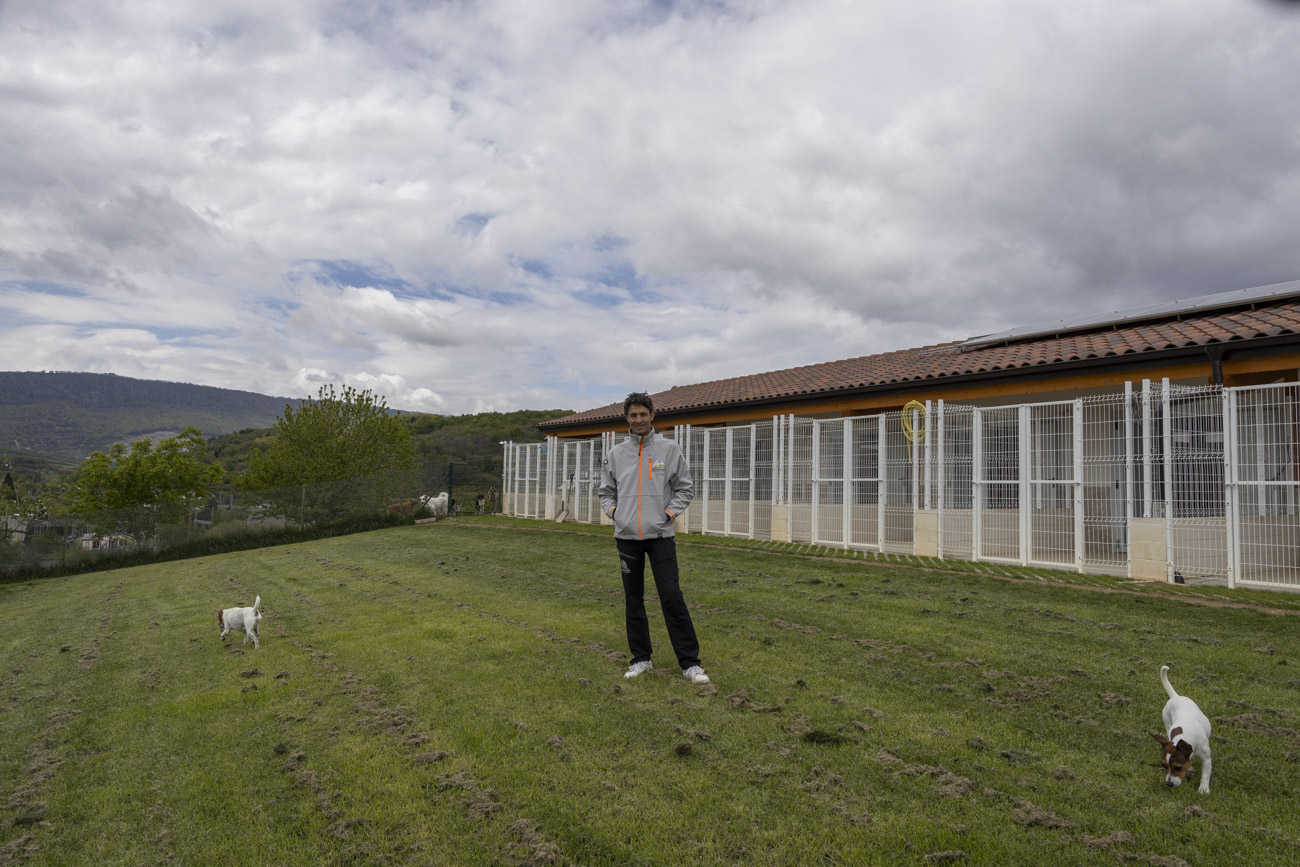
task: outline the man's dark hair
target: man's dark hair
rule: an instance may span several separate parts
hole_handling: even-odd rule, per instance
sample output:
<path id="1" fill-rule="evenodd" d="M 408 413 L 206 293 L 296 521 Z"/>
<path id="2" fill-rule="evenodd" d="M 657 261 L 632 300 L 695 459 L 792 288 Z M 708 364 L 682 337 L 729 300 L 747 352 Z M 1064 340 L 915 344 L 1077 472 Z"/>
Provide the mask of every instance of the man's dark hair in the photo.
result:
<path id="1" fill-rule="evenodd" d="M 652 398 L 647 393 L 633 392 L 626 397 L 623 403 L 623 415 L 626 418 L 632 405 L 641 405 L 645 407 L 652 413 L 654 412 L 654 406 Z"/>

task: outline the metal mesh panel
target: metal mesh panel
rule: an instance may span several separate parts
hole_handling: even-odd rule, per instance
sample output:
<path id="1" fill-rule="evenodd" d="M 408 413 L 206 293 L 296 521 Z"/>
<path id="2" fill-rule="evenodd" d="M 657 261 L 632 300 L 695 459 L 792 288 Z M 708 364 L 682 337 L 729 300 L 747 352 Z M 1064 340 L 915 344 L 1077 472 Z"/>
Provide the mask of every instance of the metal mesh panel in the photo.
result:
<path id="1" fill-rule="evenodd" d="M 880 420 L 878 416 L 852 418 L 846 421 L 846 447 L 848 451 L 847 469 L 849 474 L 847 496 L 850 512 L 848 544 L 858 546 L 878 548 L 880 544 L 880 525 L 881 521 L 880 502 L 881 487 L 880 476 L 881 459 L 880 442 Z"/>
<path id="2" fill-rule="evenodd" d="M 753 425 L 754 449 L 753 482 L 753 538 L 768 540 L 772 538 L 772 506 L 774 499 L 774 426 L 772 422 L 763 422 Z"/>
<path id="3" fill-rule="evenodd" d="M 553 482 L 557 516 L 564 513 L 566 520 L 574 520 L 573 509 L 577 488 L 578 443 L 565 441 L 556 443 L 551 447 L 554 455 L 555 471 Z"/>
<path id="4" fill-rule="evenodd" d="M 816 466 L 813 488 L 813 519 L 814 541 L 819 544 L 840 545 L 844 540 L 844 432 L 845 422 L 841 420 L 820 420 L 815 422 Z"/>
<path id="5" fill-rule="evenodd" d="M 914 532 L 914 496 L 917 490 L 923 453 L 910 442 L 904 433 L 902 412 L 885 413 L 885 472 L 881 542 L 882 550 L 893 550 L 910 553 Z M 914 430 L 922 429 L 922 422 L 913 419 L 911 423 Z M 918 419 L 921 414 L 915 414 L 914 419 Z"/>
<path id="6" fill-rule="evenodd" d="M 1083 436 L 1081 461 L 1083 498 L 1084 567 L 1089 570 L 1124 575 L 1128 568 L 1128 512 L 1129 480 L 1132 468 L 1132 445 L 1126 420 L 1132 412 L 1125 395 L 1106 395 L 1084 399 L 1082 424 Z"/>
<path id="7" fill-rule="evenodd" d="M 542 481 L 545 477 L 546 445 L 533 443 L 517 445 L 516 474 L 520 502 L 515 513 L 521 517 L 544 518 L 544 494 L 542 488 Z"/>
<path id="8" fill-rule="evenodd" d="M 447 465 L 428 465 L 380 472 L 369 476 L 255 491 L 226 490 L 206 496 L 119 509 L 45 516 L 3 516 L 0 525 L 0 575 L 13 568 L 83 568 L 104 557 L 126 557 L 190 546 L 193 553 L 212 553 L 201 548 L 208 543 L 217 551 L 237 537 L 268 535 L 313 526 L 329 526 L 385 514 L 411 516 L 419 505 L 417 497 L 447 489 L 449 478 Z M 470 490 L 486 490 L 502 481 L 495 468 L 461 465 L 466 478 L 472 479 Z"/>
<path id="9" fill-rule="evenodd" d="M 751 513 L 753 486 L 753 462 L 752 449 L 754 433 L 751 425 L 728 428 L 731 460 L 729 472 L 729 490 L 727 500 L 729 507 L 728 534 L 747 537 L 751 535 Z"/>
<path id="10" fill-rule="evenodd" d="M 600 481 L 603 453 L 603 443 L 599 438 L 576 442 L 575 479 L 571 518 L 577 522 L 593 524 L 599 523 L 601 515 L 597 491 Z"/>
<path id="11" fill-rule="evenodd" d="M 1235 395 L 1236 515 L 1239 582 L 1257 585 L 1300 588 L 1300 520 L 1297 513 L 1300 489 L 1297 483 L 1297 445 L 1300 441 L 1300 416 L 1297 412 L 1300 387 L 1292 385 L 1239 389 Z"/>
<path id="12" fill-rule="evenodd" d="M 814 424 L 812 419 L 795 417 L 789 428 L 788 462 L 786 469 L 787 494 L 790 528 L 790 542 L 812 542 L 812 493 Z"/>
<path id="13" fill-rule="evenodd" d="M 1224 402 L 1219 388 L 1182 388 L 1173 386 L 1168 396 L 1168 471 L 1170 482 L 1169 556 L 1176 576 L 1184 579 L 1226 579 L 1229 565 L 1228 530 L 1225 494 Z"/>
<path id="14" fill-rule="evenodd" d="M 706 507 L 706 495 L 704 477 L 704 468 L 707 430 L 691 426 L 685 435 L 686 442 L 683 446 L 686 452 L 686 460 L 695 487 L 694 500 L 685 513 L 685 530 L 690 533 L 702 533 L 704 528 L 703 517 Z"/>
<path id="15" fill-rule="evenodd" d="M 706 431 L 706 462 L 704 478 L 704 491 L 705 519 L 704 532 L 723 535 L 726 531 L 727 491 L 727 432 L 725 428 L 714 428 Z"/>
<path id="16" fill-rule="evenodd" d="M 1020 561 L 1020 444 L 1018 407 L 1000 407 L 980 411 L 980 488 L 979 492 L 980 530 L 979 540 L 981 558 Z"/>
<path id="17" fill-rule="evenodd" d="M 1074 424 L 1074 403 L 1054 403 L 1029 406 L 1030 466 L 1029 484 L 1030 514 L 1030 561 L 1056 566 L 1072 566 L 1075 562 L 1075 494 L 1073 430 Z"/>
<path id="18" fill-rule="evenodd" d="M 974 475 L 973 454 L 974 410 L 967 406 L 953 406 L 945 404 L 936 421 L 936 439 L 933 456 L 936 466 L 938 492 L 934 506 L 938 511 L 939 551 L 941 557 L 966 559 L 973 556 L 973 503 Z"/>

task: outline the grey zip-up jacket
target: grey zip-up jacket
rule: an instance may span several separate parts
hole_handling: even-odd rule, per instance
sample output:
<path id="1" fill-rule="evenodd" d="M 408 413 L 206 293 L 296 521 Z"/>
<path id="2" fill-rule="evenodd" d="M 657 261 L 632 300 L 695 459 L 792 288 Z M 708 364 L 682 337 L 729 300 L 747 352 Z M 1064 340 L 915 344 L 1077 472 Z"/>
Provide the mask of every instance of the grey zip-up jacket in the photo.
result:
<path id="1" fill-rule="evenodd" d="M 672 521 L 665 509 L 675 517 L 685 510 L 694 496 L 694 485 L 681 449 L 675 442 L 664 438 L 652 429 L 644 438 L 634 435 L 613 447 L 604 457 L 601 480 L 597 491 L 602 508 L 608 517 L 613 510 L 616 538 L 631 539 L 661 538 L 675 535 Z"/>

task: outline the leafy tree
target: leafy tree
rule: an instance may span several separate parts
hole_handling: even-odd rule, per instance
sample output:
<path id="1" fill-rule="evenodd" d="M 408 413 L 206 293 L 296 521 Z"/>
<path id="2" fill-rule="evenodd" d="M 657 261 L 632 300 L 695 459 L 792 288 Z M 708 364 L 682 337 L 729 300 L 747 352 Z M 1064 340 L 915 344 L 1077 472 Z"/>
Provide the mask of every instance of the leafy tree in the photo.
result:
<path id="1" fill-rule="evenodd" d="M 385 401 L 368 390 L 358 391 L 346 385 L 340 394 L 331 386 L 321 387 L 315 399 L 306 401 L 295 411 L 292 406 L 286 406 L 283 417 L 273 426 L 271 444 L 265 452 L 255 447 L 248 453 L 249 469 L 239 478 L 239 486 L 247 490 L 269 489 L 362 477 L 388 470 L 412 468 L 414 461 L 410 433 L 399 417 L 389 414 Z"/>
<path id="2" fill-rule="evenodd" d="M 160 440 L 156 448 L 148 439 L 136 441 L 129 449 L 122 443 L 114 444 L 108 453 L 94 451 L 78 470 L 73 486 L 72 506 L 75 511 L 89 512 L 181 500 L 189 496 L 207 496 L 211 486 L 221 478 L 221 468 L 208 462 L 206 441 L 201 431 L 189 426 L 181 434 Z"/>

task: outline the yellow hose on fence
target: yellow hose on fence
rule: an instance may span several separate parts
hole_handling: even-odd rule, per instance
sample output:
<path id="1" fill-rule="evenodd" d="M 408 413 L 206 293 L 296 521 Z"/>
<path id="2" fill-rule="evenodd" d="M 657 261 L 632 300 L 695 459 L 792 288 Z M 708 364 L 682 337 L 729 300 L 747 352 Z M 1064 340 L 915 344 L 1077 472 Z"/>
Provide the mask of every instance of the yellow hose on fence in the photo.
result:
<path id="1" fill-rule="evenodd" d="M 901 426 L 904 434 L 908 441 L 908 454 L 909 464 L 913 459 L 912 446 L 913 442 L 924 442 L 926 434 L 926 418 L 924 414 L 926 410 L 925 405 L 913 399 L 904 406 L 902 411 Z M 915 431 L 912 424 L 912 409 L 922 413 L 922 426 L 919 432 Z"/>

